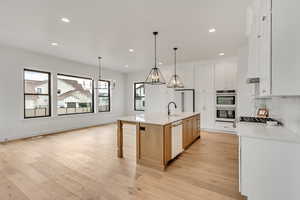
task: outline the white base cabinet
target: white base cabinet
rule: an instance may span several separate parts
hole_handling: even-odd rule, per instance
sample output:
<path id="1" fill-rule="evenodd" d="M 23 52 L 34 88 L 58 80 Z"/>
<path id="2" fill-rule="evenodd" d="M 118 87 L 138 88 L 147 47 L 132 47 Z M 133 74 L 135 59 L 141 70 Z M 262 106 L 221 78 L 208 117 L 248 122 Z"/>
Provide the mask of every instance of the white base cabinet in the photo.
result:
<path id="1" fill-rule="evenodd" d="M 299 200 L 300 194 L 299 190 L 300 186 L 300 158 L 299 154 L 300 150 L 300 144 L 294 143 L 289 143 L 270 140 L 257 139 L 246 137 L 240 137 L 240 192 L 244 195 L 248 197 L 248 200 Z"/>

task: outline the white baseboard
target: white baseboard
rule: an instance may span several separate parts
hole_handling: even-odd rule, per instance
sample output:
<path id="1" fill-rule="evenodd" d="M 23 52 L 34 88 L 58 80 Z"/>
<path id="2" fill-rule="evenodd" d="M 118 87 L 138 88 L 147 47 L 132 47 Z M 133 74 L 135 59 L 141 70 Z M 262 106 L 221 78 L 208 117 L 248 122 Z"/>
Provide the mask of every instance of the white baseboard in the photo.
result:
<path id="1" fill-rule="evenodd" d="M 213 129 L 201 129 L 201 131 L 204 131 L 214 133 L 223 133 L 236 135 L 237 133 L 234 131 L 227 130 Z"/>

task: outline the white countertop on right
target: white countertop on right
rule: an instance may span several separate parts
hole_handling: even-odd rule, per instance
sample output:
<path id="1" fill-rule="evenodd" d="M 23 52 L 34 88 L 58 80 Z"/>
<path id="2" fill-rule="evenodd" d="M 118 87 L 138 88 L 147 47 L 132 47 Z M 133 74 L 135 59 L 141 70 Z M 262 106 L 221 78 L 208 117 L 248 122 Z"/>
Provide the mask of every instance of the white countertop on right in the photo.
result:
<path id="1" fill-rule="evenodd" d="M 239 136 L 246 137 L 261 139 L 270 140 L 274 140 L 284 142 L 300 143 L 300 134 L 298 134 L 290 130 L 283 126 L 269 126 L 265 124 L 256 123 L 240 122 L 238 123 L 237 124 L 237 133 Z"/>

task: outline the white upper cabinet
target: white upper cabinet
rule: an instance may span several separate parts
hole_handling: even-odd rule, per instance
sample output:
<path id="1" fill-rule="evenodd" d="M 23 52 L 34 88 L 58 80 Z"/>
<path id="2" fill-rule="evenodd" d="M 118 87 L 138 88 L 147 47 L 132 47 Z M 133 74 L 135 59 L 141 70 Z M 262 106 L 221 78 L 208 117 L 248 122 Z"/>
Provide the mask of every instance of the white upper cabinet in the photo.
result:
<path id="1" fill-rule="evenodd" d="M 248 71 L 247 76 L 249 78 L 260 78 L 259 91 L 259 96 L 279 96 L 300 95 L 300 81 L 299 77 L 300 71 L 300 56 L 298 55 L 300 51 L 300 41 L 299 37 L 300 31 L 300 24 L 299 19 L 300 15 L 298 9 L 300 5 L 300 0 L 294 0 L 284 1 L 282 0 L 254 0 L 253 6 L 249 7 L 247 13 L 248 17 L 247 21 L 248 25 L 247 32 L 249 43 Z"/>
<path id="2" fill-rule="evenodd" d="M 272 3 L 272 95 L 300 95 L 300 77 L 299 79 L 300 71 L 300 11 L 299 13 L 300 1 L 298 0 L 290 0 L 286 1 L 282 0 L 273 0 Z"/>
<path id="3" fill-rule="evenodd" d="M 260 6 L 259 5 L 259 1 L 255 0 L 252 6 L 247 9 L 247 33 L 249 44 L 249 49 L 248 66 L 248 70 L 247 77 L 250 78 L 255 78 L 259 77 L 259 55 L 260 57 L 259 50 L 260 32 L 259 19 L 259 10 Z"/>
<path id="4" fill-rule="evenodd" d="M 259 31 L 260 29 L 258 40 L 259 38 L 259 62 L 258 67 L 259 65 L 260 91 L 259 90 L 260 96 L 270 96 L 271 94 L 271 1 L 269 0 L 260 0 L 260 7 L 259 12 L 260 10 L 259 18 L 259 22 L 260 26 Z"/>
<path id="5" fill-rule="evenodd" d="M 260 78 L 259 96 L 269 96 L 271 93 L 271 0 L 255 0 L 252 6 L 248 8 L 247 15 L 249 16 L 247 17 L 248 29 L 249 52 L 248 63 L 248 69 L 247 78 Z"/>
<path id="6" fill-rule="evenodd" d="M 237 62 L 235 61 L 223 61 L 221 62 L 216 64 L 215 67 L 215 89 L 218 90 L 236 90 L 237 72 Z"/>

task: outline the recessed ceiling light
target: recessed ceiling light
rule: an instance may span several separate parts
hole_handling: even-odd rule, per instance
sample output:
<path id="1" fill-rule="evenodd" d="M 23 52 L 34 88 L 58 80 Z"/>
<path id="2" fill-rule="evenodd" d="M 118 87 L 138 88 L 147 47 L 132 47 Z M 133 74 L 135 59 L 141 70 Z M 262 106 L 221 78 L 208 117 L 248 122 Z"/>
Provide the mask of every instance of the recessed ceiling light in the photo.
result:
<path id="1" fill-rule="evenodd" d="M 215 28 L 211 28 L 210 30 L 209 28 L 209 33 L 213 33 L 217 31 L 216 30 Z"/>
<path id="2" fill-rule="evenodd" d="M 126 68 L 127 68 L 130 66 L 128 65 L 123 66 Z"/>
<path id="3" fill-rule="evenodd" d="M 65 22 L 66 23 L 70 23 L 70 19 L 64 17 L 60 19 L 62 20 L 61 21 Z"/>
<path id="4" fill-rule="evenodd" d="M 224 56 L 226 54 L 224 53 L 219 53 L 219 56 Z"/>
<path id="5" fill-rule="evenodd" d="M 58 43 L 54 42 L 52 42 L 51 45 L 54 46 L 58 46 Z"/>
<path id="6" fill-rule="evenodd" d="M 129 49 L 129 52 L 132 52 L 130 53 L 134 52 L 134 49 Z"/>
<path id="7" fill-rule="evenodd" d="M 159 62 L 159 65 L 163 65 L 163 63 L 161 62 Z"/>

